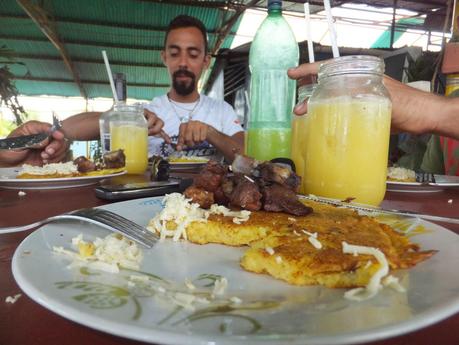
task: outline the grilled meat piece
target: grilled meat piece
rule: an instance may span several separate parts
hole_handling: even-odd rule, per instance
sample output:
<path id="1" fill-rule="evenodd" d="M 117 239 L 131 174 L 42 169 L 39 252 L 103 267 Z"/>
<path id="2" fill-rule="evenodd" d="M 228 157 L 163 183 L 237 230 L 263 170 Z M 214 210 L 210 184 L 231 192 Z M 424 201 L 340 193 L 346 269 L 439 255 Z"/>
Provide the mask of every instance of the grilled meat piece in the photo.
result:
<path id="1" fill-rule="evenodd" d="M 121 149 L 113 151 L 107 152 L 103 155 L 104 168 L 111 169 L 121 168 L 125 166 L 125 155 L 122 149 Z"/>
<path id="2" fill-rule="evenodd" d="M 229 205 L 232 206 L 252 211 L 259 210 L 262 208 L 262 203 L 261 201 L 262 195 L 257 184 L 253 179 L 249 178 L 245 175 L 241 174 L 236 174 L 226 177 L 223 183 L 222 188 L 225 194 L 229 199 Z"/>
<path id="3" fill-rule="evenodd" d="M 189 186 L 184 192 L 185 197 L 191 199 L 193 203 L 195 203 L 199 204 L 201 208 L 208 209 L 214 202 L 214 197 L 213 193 L 205 190 L 196 186 Z"/>
<path id="4" fill-rule="evenodd" d="M 250 157 L 245 156 L 237 154 L 236 154 L 234 159 L 231 165 L 231 171 L 234 173 L 240 173 L 249 176 L 253 175 L 254 172 L 259 163 L 258 161 Z"/>
<path id="5" fill-rule="evenodd" d="M 311 208 L 306 206 L 298 200 L 297 196 L 294 191 L 284 186 L 277 184 L 273 184 L 268 186 L 264 186 L 262 190 L 264 202 L 263 209 L 267 211 L 276 212 L 284 212 L 298 216 L 304 216 L 312 212 L 314 210 Z"/>
<path id="6" fill-rule="evenodd" d="M 194 178 L 194 184 L 198 187 L 202 188 L 208 191 L 213 192 L 220 188 L 223 178 L 227 172 L 227 167 L 215 161 L 210 160 L 203 168 L 198 176 Z"/>
<path id="7" fill-rule="evenodd" d="M 268 162 L 264 162 L 258 166 L 257 169 L 259 172 L 259 176 L 265 181 L 270 182 L 274 182 L 279 184 L 285 186 L 295 192 L 296 192 L 301 182 L 301 178 L 294 172 L 291 169 L 288 165 Z"/>
<path id="8" fill-rule="evenodd" d="M 84 173 L 94 171 L 96 170 L 96 164 L 90 160 L 83 156 L 81 156 L 74 159 L 73 163 L 77 165 L 77 170 L 82 173 Z"/>

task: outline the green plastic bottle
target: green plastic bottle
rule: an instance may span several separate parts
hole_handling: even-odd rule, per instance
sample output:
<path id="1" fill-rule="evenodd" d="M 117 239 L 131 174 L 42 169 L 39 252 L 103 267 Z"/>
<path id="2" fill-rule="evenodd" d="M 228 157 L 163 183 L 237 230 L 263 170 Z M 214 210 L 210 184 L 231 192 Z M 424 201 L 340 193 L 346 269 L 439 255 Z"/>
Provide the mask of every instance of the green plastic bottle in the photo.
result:
<path id="1" fill-rule="evenodd" d="M 282 15 L 282 1 L 276 0 L 268 0 L 268 17 L 264 20 L 259 28 L 251 45 L 249 57 L 249 65 L 251 73 L 250 94 L 250 108 L 249 119 L 247 123 L 246 144 L 245 150 L 246 154 L 259 160 L 268 160 L 279 157 L 291 158 L 291 115 L 295 100 L 295 81 L 288 78 L 287 70 L 298 65 L 299 55 L 299 48 L 292 30 Z"/>

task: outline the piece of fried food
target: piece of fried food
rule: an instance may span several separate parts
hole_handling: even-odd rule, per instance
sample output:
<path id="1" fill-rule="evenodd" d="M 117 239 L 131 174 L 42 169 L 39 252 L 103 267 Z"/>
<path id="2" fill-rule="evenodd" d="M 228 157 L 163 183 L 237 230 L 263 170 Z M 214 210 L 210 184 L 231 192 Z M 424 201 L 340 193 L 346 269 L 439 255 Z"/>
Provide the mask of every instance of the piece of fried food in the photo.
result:
<path id="1" fill-rule="evenodd" d="M 314 213 L 306 217 L 295 217 L 296 221 L 289 226 L 284 226 L 269 232 L 268 236 L 255 242 L 250 243 L 251 248 L 247 250 L 241 260 L 241 266 L 246 270 L 258 273 L 267 273 L 274 277 L 295 285 L 314 285 L 318 284 L 333 288 L 365 286 L 373 275 L 381 266 L 373 255 L 362 255 L 344 254 L 343 249 L 343 242 L 355 245 L 377 248 L 384 253 L 391 269 L 398 269 L 411 267 L 433 255 L 437 251 L 419 251 L 419 246 L 410 242 L 408 238 L 400 234 L 388 226 L 380 223 L 370 217 L 358 215 L 356 211 L 321 204 L 308 202 L 309 206 L 314 207 Z M 315 238 L 320 245 L 320 249 L 315 246 L 311 237 Z"/>

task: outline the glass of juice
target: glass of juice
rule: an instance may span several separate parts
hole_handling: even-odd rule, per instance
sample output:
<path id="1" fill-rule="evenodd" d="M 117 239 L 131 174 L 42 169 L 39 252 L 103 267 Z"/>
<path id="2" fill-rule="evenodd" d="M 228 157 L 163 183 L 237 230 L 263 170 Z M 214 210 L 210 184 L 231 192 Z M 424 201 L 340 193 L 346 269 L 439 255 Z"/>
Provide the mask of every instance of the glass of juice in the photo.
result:
<path id="1" fill-rule="evenodd" d="M 148 134 L 147 123 L 143 114 L 143 107 L 136 105 L 116 104 L 110 118 L 110 150 L 122 149 L 126 157 L 126 169 L 128 174 L 142 174 L 146 171 L 148 164 Z"/>
<path id="2" fill-rule="evenodd" d="M 307 131 L 308 118 L 307 114 L 304 114 L 300 116 L 293 116 L 292 121 L 292 129 L 291 152 L 291 157 L 295 164 L 297 176 L 298 174 L 303 180 L 305 163 L 304 150 L 305 145 L 306 147 L 308 129 Z M 307 102 L 309 98 L 312 94 L 312 92 L 317 85 L 314 80 L 310 80 L 311 83 L 298 87 L 298 103 Z M 299 193 L 304 194 L 304 189 L 302 184 L 301 184 L 298 191 Z"/>
<path id="3" fill-rule="evenodd" d="M 355 202 L 377 206 L 382 202 L 385 193 L 390 132 L 391 102 L 387 91 L 382 83 L 384 65 L 381 59 L 371 56 L 347 56 L 326 62 L 319 70 L 319 85 L 314 91 L 308 103 L 308 121 L 306 143 L 303 147 L 304 166 L 303 187 L 305 193 L 338 199 L 351 199 Z"/>

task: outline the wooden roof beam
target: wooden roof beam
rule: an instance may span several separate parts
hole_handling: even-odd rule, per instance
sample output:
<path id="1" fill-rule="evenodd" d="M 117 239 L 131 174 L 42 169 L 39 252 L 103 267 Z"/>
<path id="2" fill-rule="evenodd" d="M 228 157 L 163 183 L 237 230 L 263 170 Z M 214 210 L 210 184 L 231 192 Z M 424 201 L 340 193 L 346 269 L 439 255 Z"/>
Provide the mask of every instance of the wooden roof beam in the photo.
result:
<path id="1" fill-rule="evenodd" d="M 87 95 L 84 89 L 79 76 L 75 68 L 74 67 L 69 55 L 60 39 L 58 34 L 52 22 L 49 20 L 47 12 L 39 6 L 32 3 L 28 0 L 16 0 L 17 2 L 37 25 L 40 29 L 56 48 L 59 52 L 63 59 L 64 63 L 71 74 L 74 80 L 77 85 L 79 90 L 82 97 L 86 99 Z"/>
<path id="2" fill-rule="evenodd" d="M 215 44 L 211 51 L 211 55 L 216 55 L 218 51 L 221 47 L 225 39 L 230 32 L 233 26 L 246 9 L 251 7 L 256 6 L 257 3 L 261 2 L 261 0 L 252 0 L 244 5 L 239 7 L 235 12 L 224 24 L 221 29 L 218 33 L 217 39 Z"/>
<path id="3" fill-rule="evenodd" d="M 36 77 L 22 76 L 15 76 L 15 79 L 20 80 L 24 80 L 44 82 L 69 83 L 74 83 L 73 79 L 55 78 Z M 169 88 L 170 84 L 143 83 L 132 83 L 128 82 L 126 86 L 138 87 L 142 87 L 149 88 L 154 87 Z M 106 80 L 81 80 L 82 83 L 86 84 L 107 85 L 108 88 L 108 84 Z"/>

